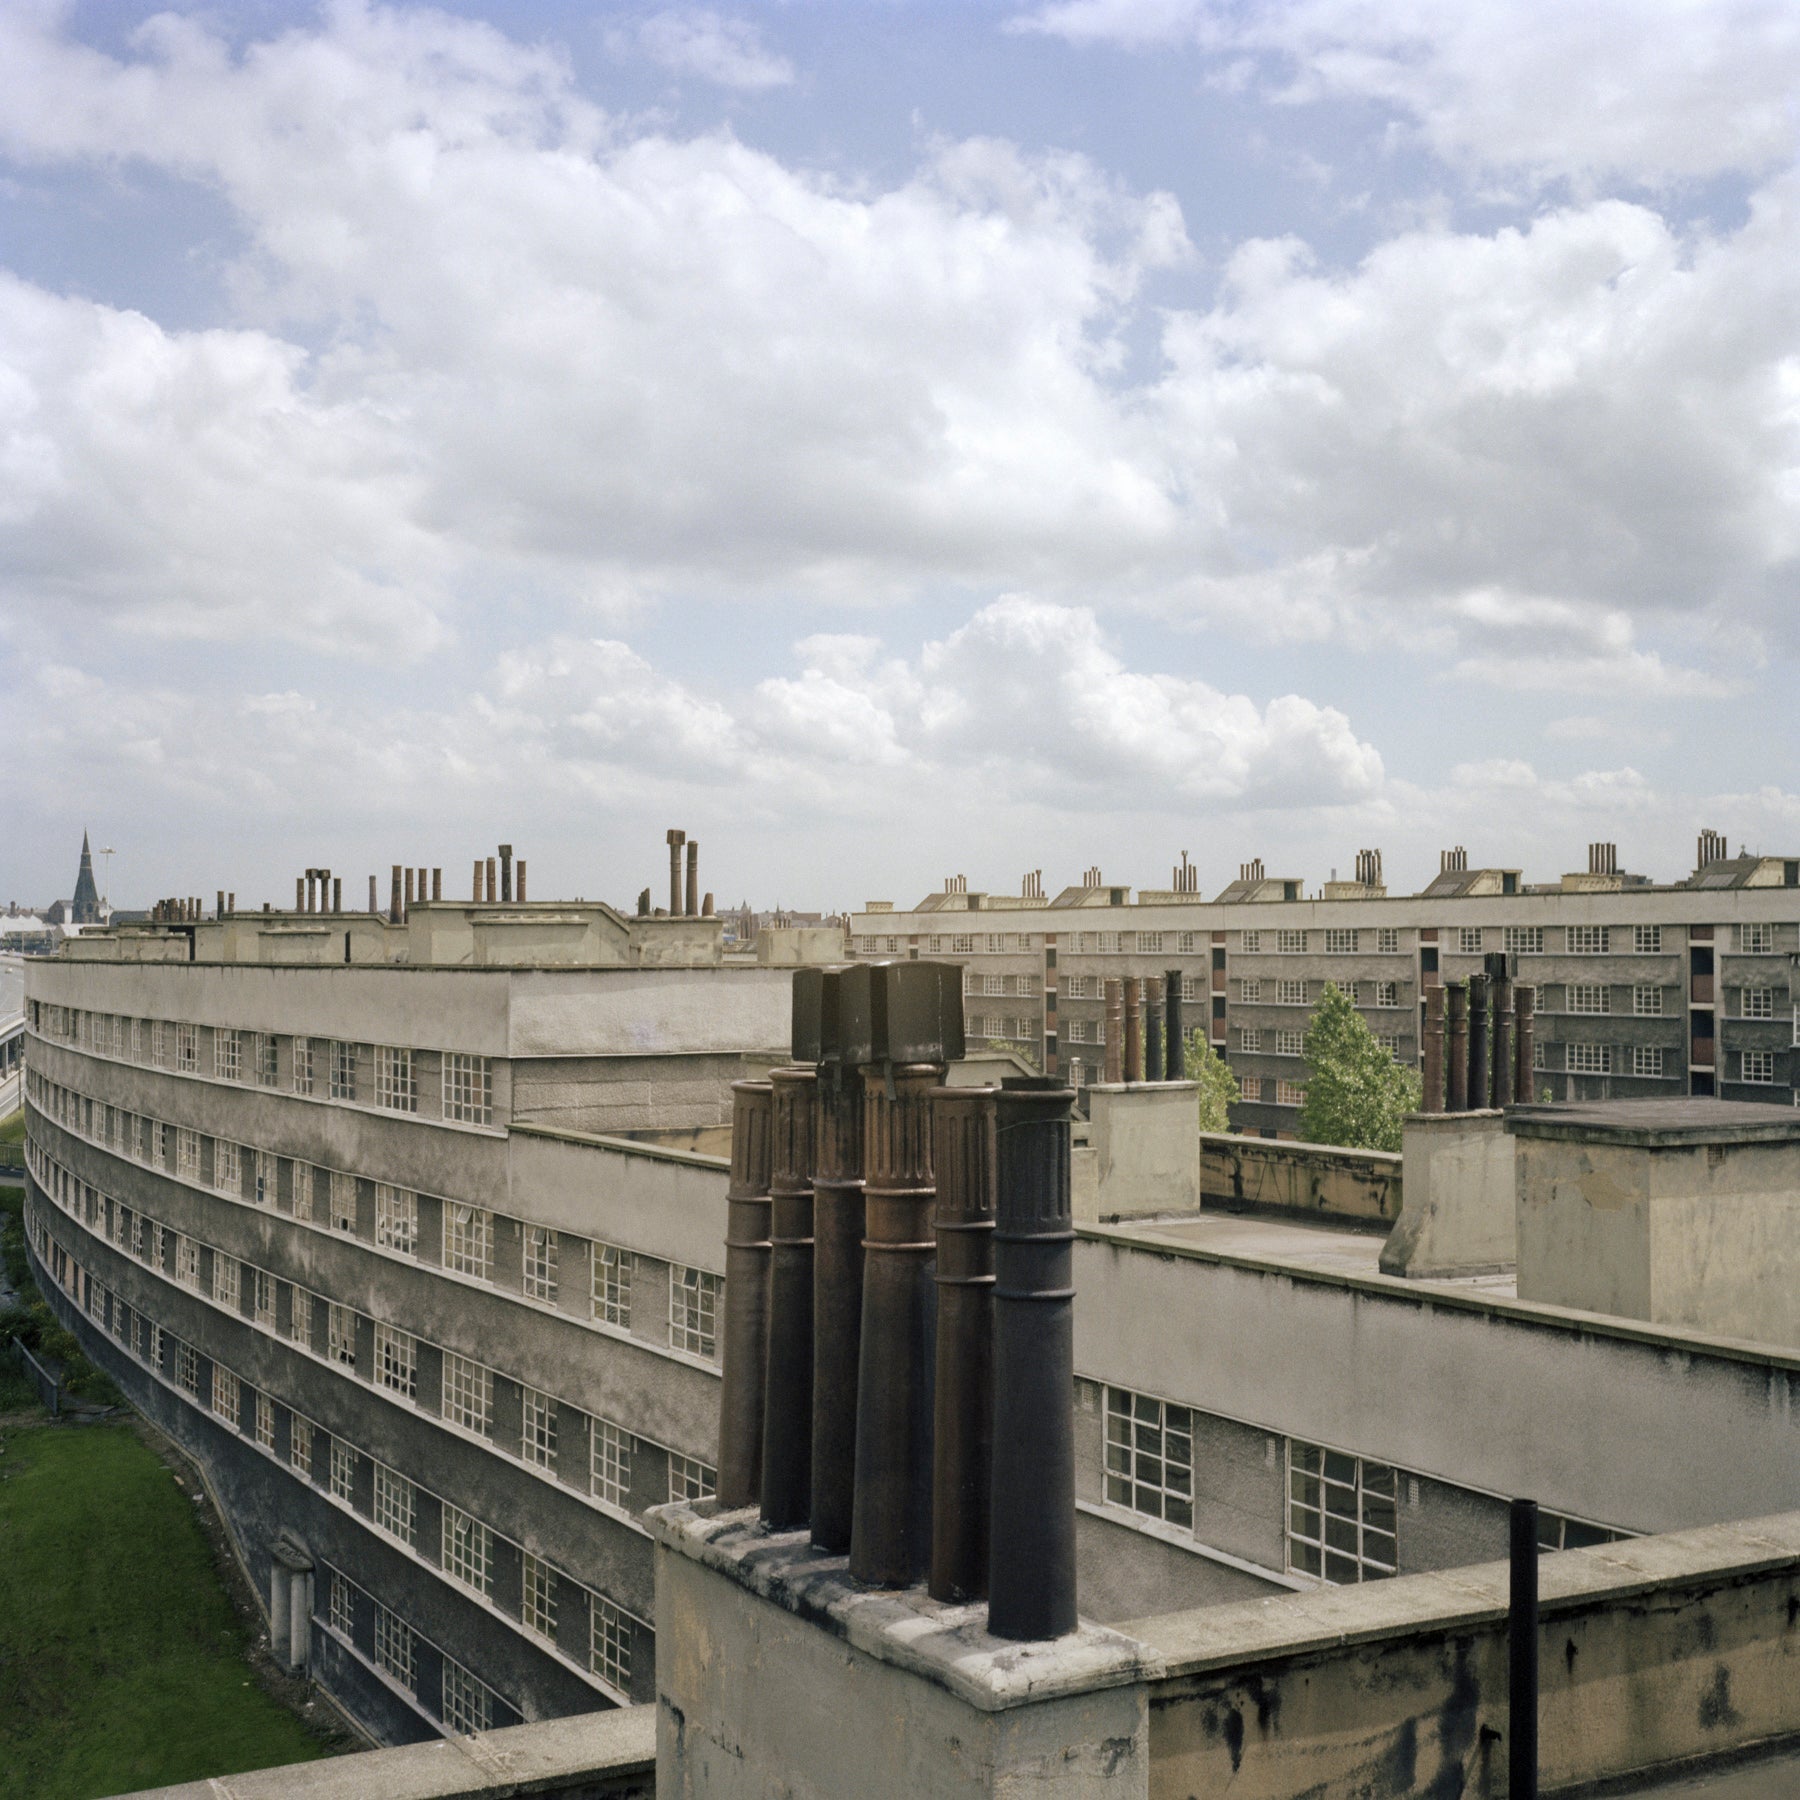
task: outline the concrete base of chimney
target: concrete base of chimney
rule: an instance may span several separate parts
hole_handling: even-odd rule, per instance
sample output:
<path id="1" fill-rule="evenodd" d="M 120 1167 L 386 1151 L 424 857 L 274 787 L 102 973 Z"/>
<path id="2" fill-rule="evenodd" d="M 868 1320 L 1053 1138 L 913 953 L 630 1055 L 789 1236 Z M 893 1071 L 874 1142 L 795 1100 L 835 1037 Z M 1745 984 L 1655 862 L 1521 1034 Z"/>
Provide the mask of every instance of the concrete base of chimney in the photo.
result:
<path id="1" fill-rule="evenodd" d="M 1383 1274 L 1413 1278 L 1465 1277 L 1511 1269 L 1517 1258 L 1515 1147 L 1499 1110 L 1484 1110 L 1459 1114 L 1416 1114 L 1404 1120 L 1402 1150 L 1402 1211 L 1382 1249 L 1379 1266 Z"/>
<path id="2" fill-rule="evenodd" d="M 1088 1146 L 1072 1159 L 1072 1202 L 1075 1220 L 1089 1222 L 1195 1211 L 1200 1205 L 1200 1146 L 1197 1125 L 1197 1083 L 1180 1082 L 1095 1083 L 1088 1086 L 1089 1120 Z"/>
<path id="3" fill-rule="evenodd" d="M 846 1559 L 815 1551 L 804 1532 L 770 1533 L 750 1509 L 710 1516 L 702 1505 L 671 1504 L 647 1515 L 656 1541 L 658 1800 L 911 1800 L 1029 1795 L 1052 1800 L 1123 1800 L 1149 1794 L 1148 1658 L 1137 1640 L 1091 1624 L 1050 1643 L 1008 1643 L 986 1634 L 986 1607 L 939 1605 L 920 1588 L 896 1592 L 863 1588 L 848 1577 Z"/>

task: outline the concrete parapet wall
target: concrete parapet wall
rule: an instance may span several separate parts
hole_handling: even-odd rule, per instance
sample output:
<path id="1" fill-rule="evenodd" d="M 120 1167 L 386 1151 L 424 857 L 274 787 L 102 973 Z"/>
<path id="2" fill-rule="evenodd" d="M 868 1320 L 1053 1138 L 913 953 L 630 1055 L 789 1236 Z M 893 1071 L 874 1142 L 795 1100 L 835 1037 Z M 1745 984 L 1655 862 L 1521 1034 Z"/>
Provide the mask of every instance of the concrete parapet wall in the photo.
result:
<path id="1" fill-rule="evenodd" d="M 1122 1626 L 1162 1662 L 1150 1694 L 1151 1800 L 1229 1792 L 1237 1800 L 1294 1800 L 1355 1795 L 1370 1800 L 1439 1793 L 1500 1800 L 1507 1788 L 1507 1566 L 1500 1563 L 1141 1620 Z M 1787 1514 L 1547 1556 L 1540 1565 L 1540 1764 L 1543 1787 L 1555 1790 L 1726 1754 L 1800 1733 L 1800 1514 Z"/>
<path id="2" fill-rule="evenodd" d="M 1475 1274 L 1511 1267 L 1517 1256 L 1515 1145 L 1498 1110 L 1459 1114 L 1421 1114 L 1407 1118 L 1403 1130 L 1403 1157 L 1406 1173 L 1405 1199 L 1400 1218 L 1382 1251 L 1380 1267 L 1384 1274 L 1416 1278 Z"/>
<path id="3" fill-rule="evenodd" d="M 508 1800 L 517 1795 L 540 1800 L 651 1800 L 655 1793 L 655 1707 L 640 1706 L 535 1723 L 467 1737 L 363 1753 L 139 1792 L 132 1800 Z"/>
<path id="4" fill-rule="evenodd" d="M 1401 1215 L 1403 1157 L 1387 1153 L 1217 1133 L 1200 1133 L 1200 1188 L 1202 1203 L 1241 1207 L 1260 1207 L 1292 1215 L 1340 1222 L 1391 1225 Z"/>

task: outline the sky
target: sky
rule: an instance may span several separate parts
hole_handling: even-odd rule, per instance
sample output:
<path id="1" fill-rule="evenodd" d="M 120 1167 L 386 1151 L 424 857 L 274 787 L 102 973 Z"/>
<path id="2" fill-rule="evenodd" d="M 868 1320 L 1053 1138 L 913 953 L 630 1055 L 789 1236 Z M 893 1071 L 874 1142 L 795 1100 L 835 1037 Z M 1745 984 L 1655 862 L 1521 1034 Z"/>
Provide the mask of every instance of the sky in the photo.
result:
<path id="1" fill-rule="evenodd" d="M 1800 851 L 1800 254 L 1800 11 L 1787 0 L 1586 1 L 785 0 L 736 7 L 517 0 L 441 5 L 0 1 L 0 700 L 9 769 L 0 804 L 0 904 L 68 895 L 84 828 L 120 906 L 179 892 L 281 902 L 301 868 L 330 865 L 355 896 L 394 862 L 443 866 L 451 897 L 500 840 L 530 860 L 533 895 L 631 900 L 666 874 L 665 828 L 685 828 L 720 904 L 909 905 L 953 874 L 1000 894 L 1038 868 L 1052 893 L 1097 863 L 1110 882 L 1159 887 L 1186 850 L 1211 894 L 1252 857 L 1311 886 L 1379 847 L 1391 890 L 1422 887 L 1446 846 L 1550 880 L 1608 839 L 1628 870 L 1680 879 L 1702 826 L 1768 854 Z"/>

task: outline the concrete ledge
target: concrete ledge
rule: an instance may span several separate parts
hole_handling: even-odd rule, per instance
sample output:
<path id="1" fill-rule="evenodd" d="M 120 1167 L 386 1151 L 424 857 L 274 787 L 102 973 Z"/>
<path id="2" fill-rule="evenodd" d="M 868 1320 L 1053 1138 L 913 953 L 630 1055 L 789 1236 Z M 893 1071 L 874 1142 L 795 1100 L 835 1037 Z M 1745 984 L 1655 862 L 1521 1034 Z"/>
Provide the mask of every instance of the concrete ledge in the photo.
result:
<path id="1" fill-rule="evenodd" d="M 507 1800 L 516 1795 L 555 1800 L 651 1800 L 655 1792 L 656 1708 L 643 1705 L 541 1722 L 425 1744 L 354 1754 L 139 1792 L 130 1800 Z"/>
<path id="2" fill-rule="evenodd" d="M 1143 1645 L 1118 1631 L 1083 1622 L 1075 1632 L 1050 1642 L 1018 1643 L 988 1635 L 985 1605 L 949 1606 L 934 1601 L 922 1590 L 868 1589 L 849 1577 L 846 1558 L 815 1550 L 804 1531 L 773 1533 L 761 1524 L 755 1509 L 709 1514 L 705 1505 L 672 1503 L 644 1515 L 659 1545 L 727 1576 L 746 1589 L 831 1633 L 872 1658 L 928 1680 L 981 1712 L 992 1713 L 1141 1682 L 1151 1670 Z"/>
<path id="3" fill-rule="evenodd" d="M 1294 1140 L 1265 1140 L 1235 1133 L 1200 1133 L 1201 1201 L 1207 1206 L 1380 1229 L 1390 1227 L 1402 1210 L 1403 1158 L 1397 1154 L 1318 1145 Z"/>

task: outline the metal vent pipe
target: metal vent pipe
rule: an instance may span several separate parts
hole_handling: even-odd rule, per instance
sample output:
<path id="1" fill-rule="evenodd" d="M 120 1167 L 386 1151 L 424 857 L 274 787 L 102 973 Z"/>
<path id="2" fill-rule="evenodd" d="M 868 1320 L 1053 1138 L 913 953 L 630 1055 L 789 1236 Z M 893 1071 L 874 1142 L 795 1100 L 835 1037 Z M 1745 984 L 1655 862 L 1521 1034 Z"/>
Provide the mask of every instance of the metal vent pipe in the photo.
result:
<path id="1" fill-rule="evenodd" d="M 731 1168 L 727 1197 L 726 1275 L 717 1493 L 721 1506 L 734 1509 L 758 1503 L 760 1491 L 768 1329 L 772 1134 L 772 1086 L 767 1080 L 734 1082 Z"/>
<path id="2" fill-rule="evenodd" d="M 814 1305 L 813 1171 L 816 1074 L 812 1068 L 795 1066 L 771 1071 L 771 1182 L 768 1326 L 760 1490 L 762 1519 L 772 1528 L 785 1531 L 808 1520 L 811 1492 Z"/>

